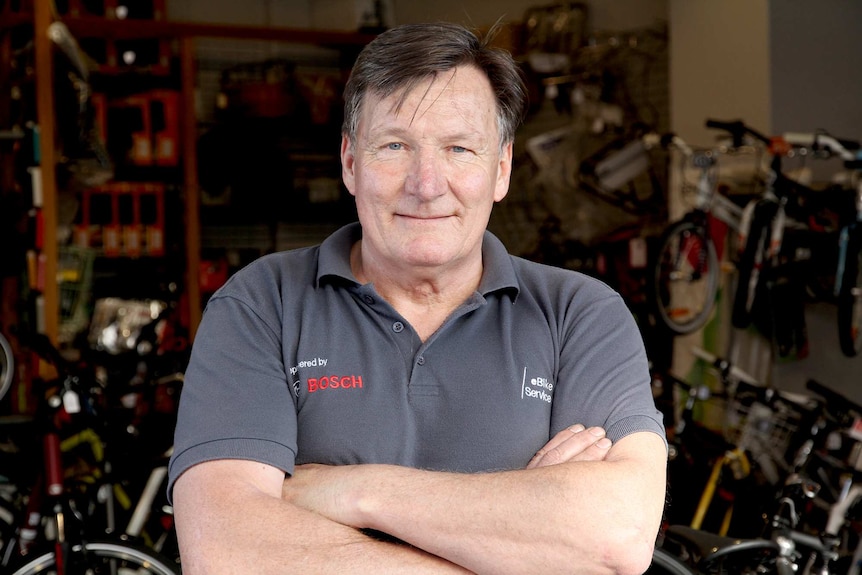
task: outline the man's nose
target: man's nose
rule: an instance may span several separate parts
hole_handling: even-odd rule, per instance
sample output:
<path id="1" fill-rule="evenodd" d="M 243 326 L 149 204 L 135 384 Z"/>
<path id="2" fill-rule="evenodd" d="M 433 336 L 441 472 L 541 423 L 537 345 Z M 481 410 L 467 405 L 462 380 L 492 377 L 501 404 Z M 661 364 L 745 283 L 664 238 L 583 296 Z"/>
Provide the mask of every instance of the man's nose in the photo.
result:
<path id="1" fill-rule="evenodd" d="M 445 193 L 445 184 L 444 163 L 434 150 L 420 150 L 414 155 L 406 181 L 406 191 L 412 194 L 431 197 Z"/>

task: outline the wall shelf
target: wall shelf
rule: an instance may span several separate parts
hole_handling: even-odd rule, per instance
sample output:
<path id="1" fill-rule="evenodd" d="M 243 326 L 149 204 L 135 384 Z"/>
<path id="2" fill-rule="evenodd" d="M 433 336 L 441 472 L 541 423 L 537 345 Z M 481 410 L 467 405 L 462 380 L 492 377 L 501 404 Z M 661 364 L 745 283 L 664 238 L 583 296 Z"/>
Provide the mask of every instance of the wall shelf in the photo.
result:
<path id="1" fill-rule="evenodd" d="M 198 128 L 195 110 L 196 72 L 195 40 L 205 38 L 217 38 L 270 41 L 336 49 L 352 59 L 375 35 L 371 33 L 272 27 L 243 26 L 175 21 L 125 19 L 89 16 L 64 16 L 60 18 L 76 38 L 101 38 L 109 40 L 162 39 L 172 42 L 173 57 L 178 57 L 181 118 L 181 159 L 184 217 L 186 294 L 189 307 L 190 334 L 193 338 L 202 313 L 202 301 L 198 274 L 201 256 L 200 194 L 196 151 Z M 46 33 L 54 18 L 46 2 L 35 2 L 33 13 L 0 12 L 0 33 L 23 26 L 33 26 L 35 39 L 37 115 L 41 131 L 41 162 L 43 166 L 55 166 L 59 160 L 56 147 L 55 96 L 52 89 L 55 51 Z M 46 277 L 55 278 L 57 266 L 57 213 L 58 190 L 54 170 L 43 170 L 43 191 L 45 235 Z M 46 310 L 58 309 L 57 284 L 48 281 L 44 293 Z M 58 332 L 58 319 L 55 314 L 48 313 L 45 331 L 56 342 Z"/>

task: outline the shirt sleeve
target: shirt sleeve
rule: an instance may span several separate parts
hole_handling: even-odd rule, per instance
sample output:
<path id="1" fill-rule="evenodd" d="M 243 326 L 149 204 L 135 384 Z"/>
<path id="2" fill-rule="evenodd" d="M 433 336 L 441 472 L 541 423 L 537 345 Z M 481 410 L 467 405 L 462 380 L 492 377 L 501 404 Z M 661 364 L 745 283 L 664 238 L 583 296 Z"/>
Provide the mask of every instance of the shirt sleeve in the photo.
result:
<path id="1" fill-rule="evenodd" d="M 566 314 L 558 377 L 558 388 L 555 395 L 552 419 L 552 434 L 574 423 L 601 426 L 613 442 L 629 434 L 642 431 L 654 432 L 667 441 L 662 414 L 656 407 L 652 393 L 649 367 L 642 336 L 629 310 L 620 296 L 601 284 L 602 290 L 591 289 L 575 295 Z"/>
<path id="2" fill-rule="evenodd" d="M 169 496 L 176 478 L 191 466 L 208 460 L 225 459 L 242 459 L 260 461 L 292 474 L 297 447 L 296 403 L 284 365 L 280 333 L 264 321 L 261 317 L 280 317 L 278 310 L 258 310 L 236 297 L 216 294 L 209 302 L 196 336 L 180 399 L 174 445 L 174 452 L 169 465 Z"/>

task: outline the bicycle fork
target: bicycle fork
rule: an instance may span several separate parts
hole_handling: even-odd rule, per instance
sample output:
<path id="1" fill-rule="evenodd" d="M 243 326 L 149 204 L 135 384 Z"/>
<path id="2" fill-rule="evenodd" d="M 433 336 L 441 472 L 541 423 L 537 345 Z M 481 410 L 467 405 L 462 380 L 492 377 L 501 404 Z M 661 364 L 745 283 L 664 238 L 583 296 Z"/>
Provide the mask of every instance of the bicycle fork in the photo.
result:
<path id="1" fill-rule="evenodd" d="M 750 464 L 744 452 L 740 449 L 736 448 L 725 453 L 714 465 L 697 507 L 695 515 L 690 526 L 695 529 L 700 529 L 704 518 L 712 501 L 721 478 L 721 474 L 725 467 L 730 467 L 737 480 L 747 476 L 750 472 Z M 726 535 L 729 529 L 734 505 L 730 504 L 726 510 L 718 534 Z"/>

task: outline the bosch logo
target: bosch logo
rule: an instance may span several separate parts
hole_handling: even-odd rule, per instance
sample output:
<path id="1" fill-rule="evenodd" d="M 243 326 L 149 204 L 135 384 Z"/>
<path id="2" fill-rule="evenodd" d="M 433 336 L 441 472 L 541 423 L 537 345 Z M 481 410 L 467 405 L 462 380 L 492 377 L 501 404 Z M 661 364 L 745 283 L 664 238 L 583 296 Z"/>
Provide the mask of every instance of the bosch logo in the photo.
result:
<path id="1" fill-rule="evenodd" d="M 309 393 L 330 389 L 334 390 L 343 389 L 348 389 L 363 388 L 362 376 L 353 375 L 343 376 L 332 375 L 318 378 L 307 378 L 307 389 Z"/>

